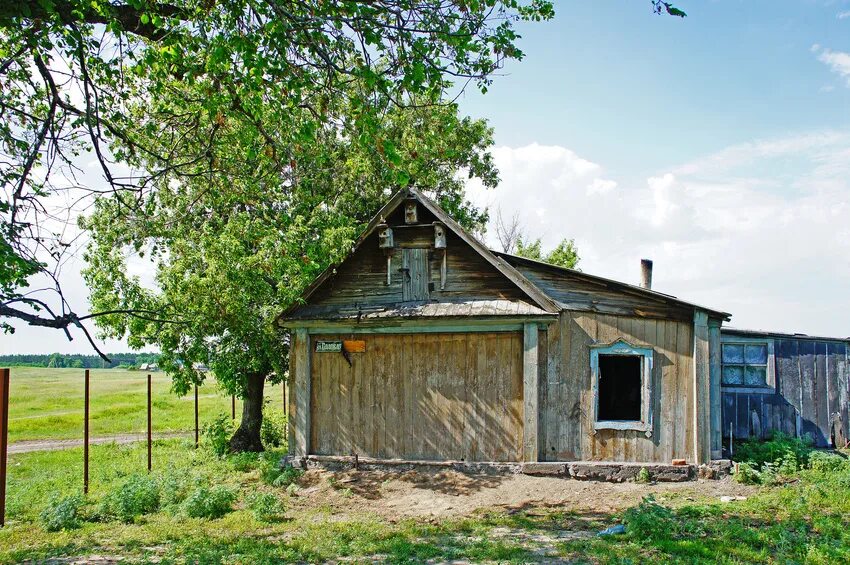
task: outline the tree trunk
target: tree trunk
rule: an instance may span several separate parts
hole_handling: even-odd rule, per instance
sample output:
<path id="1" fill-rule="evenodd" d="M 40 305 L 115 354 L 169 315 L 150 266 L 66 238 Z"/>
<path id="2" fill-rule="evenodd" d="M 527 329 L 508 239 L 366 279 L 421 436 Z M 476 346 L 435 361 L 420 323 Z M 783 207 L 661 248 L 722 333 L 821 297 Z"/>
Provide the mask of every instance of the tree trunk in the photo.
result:
<path id="1" fill-rule="evenodd" d="M 241 424 L 234 434 L 230 441 L 230 452 L 260 452 L 264 450 L 261 439 L 262 412 L 264 397 L 264 387 L 266 375 L 262 373 L 249 373 L 247 377 Z"/>

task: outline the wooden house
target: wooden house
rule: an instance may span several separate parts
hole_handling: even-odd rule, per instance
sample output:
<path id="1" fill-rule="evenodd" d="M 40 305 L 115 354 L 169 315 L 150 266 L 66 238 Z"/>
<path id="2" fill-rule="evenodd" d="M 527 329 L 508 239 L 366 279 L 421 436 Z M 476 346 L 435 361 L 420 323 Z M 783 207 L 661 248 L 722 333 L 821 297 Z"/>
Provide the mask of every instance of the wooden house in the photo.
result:
<path id="1" fill-rule="evenodd" d="M 730 315 L 644 288 L 493 251 L 486 248 L 418 190 L 410 189 L 395 194 L 366 228 L 346 259 L 323 273 L 305 292 L 302 303 L 283 314 L 278 323 L 291 330 L 290 449 L 293 455 L 355 455 L 381 459 L 448 460 L 473 462 L 606 461 L 668 463 L 677 457 L 698 464 L 721 455 L 720 326 Z"/>
<path id="2" fill-rule="evenodd" d="M 721 351 L 722 429 L 727 445 L 737 439 L 766 438 L 777 431 L 798 437 L 809 437 L 818 447 L 845 446 L 850 438 L 850 419 L 848 413 L 850 390 L 850 338 L 833 338 L 771 332 L 738 330 L 724 328 L 721 332 Z"/>

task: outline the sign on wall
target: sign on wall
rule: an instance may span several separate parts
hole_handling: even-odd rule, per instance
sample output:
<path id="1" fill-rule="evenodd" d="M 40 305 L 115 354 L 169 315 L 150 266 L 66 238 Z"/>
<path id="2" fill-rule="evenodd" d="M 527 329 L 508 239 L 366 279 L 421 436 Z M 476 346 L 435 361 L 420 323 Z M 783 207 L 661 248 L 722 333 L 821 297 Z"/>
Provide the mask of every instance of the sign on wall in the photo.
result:
<path id="1" fill-rule="evenodd" d="M 342 341 L 317 341 L 315 351 L 318 353 L 338 353 L 342 351 Z"/>

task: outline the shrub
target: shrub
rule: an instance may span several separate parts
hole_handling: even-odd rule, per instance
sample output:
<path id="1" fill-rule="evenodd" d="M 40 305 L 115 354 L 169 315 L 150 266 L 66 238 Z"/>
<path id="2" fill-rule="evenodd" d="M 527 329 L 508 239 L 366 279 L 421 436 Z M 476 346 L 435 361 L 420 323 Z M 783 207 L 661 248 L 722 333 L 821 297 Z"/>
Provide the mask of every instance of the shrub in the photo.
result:
<path id="1" fill-rule="evenodd" d="M 255 492 L 248 499 L 248 505 L 256 519 L 263 522 L 273 522 L 282 520 L 285 512 L 285 505 L 274 495 L 269 493 Z"/>
<path id="2" fill-rule="evenodd" d="M 638 540 L 657 541 L 671 539 L 676 531 L 676 518 L 672 510 L 656 502 L 652 495 L 643 498 L 639 505 L 628 509 L 624 515 L 627 533 Z"/>
<path id="3" fill-rule="evenodd" d="M 761 473 L 752 465 L 746 462 L 742 462 L 737 465 L 734 477 L 736 481 L 742 484 L 760 484 L 761 480 Z"/>
<path id="4" fill-rule="evenodd" d="M 214 420 L 204 425 L 203 432 L 204 444 L 210 448 L 216 455 L 223 456 L 229 451 L 229 441 L 233 432 L 233 424 L 231 419 L 227 414 L 221 413 Z"/>
<path id="5" fill-rule="evenodd" d="M 124 522 L 129 522 L 139 516 L 158 510 L 160 505 L 160 486 L 156 479 L 148 475 L 133 474 L 116 490 L 108 494 L 104 500 L 103 507 L 103 514 L 117 517 Z"/>
<path id="6" fill-rule="evenodd" d="M 186 497 L 191 484 L 191 477 L 185 474 L 169 473 L 161 478 L 160 483 L 161 496 L 160 498 L 162 507 L 173 507 L 179 505 Z"/>
<path id="7" fill-rule="evenodd" d="M 740 462 L 745 462 L 759 469 L 764 463 L 777 464 L 777 470 L 784 465 L 782 472 L 789 471 L 793 465 L 795 471 L 807 466 L 809 456 L 813 451 L 811 441 L 789 436 L 783 433 L 777 432 L 769 441 L 749 440 L 736 447 L 734 459 Z"/>
<path id="8" fill-rule="evenodd" d="M 212 519 L 219 518 L 232 511 L 232 505 L 236 497 L 235 491 L 225 486 L 220 485 L 210 488 L 203 486 L 196 488 L 186 499 L 183 504 L 184 511 L 189 517 L 198 518 L 208 518 Z"/>
<path id="9" fill-rule="evenodd" d="M 304 471 L 289 465 L 280 470 L 278 475 L 274 480 L 272 484 L 277 487 L 288 487 L 296 483 L 300 477 L 304 474 Z"/>
<path id="10" fill-rule="evenodd" d="M 264 407 L 261 428 L 261 441 L 265 447 L 282 447 L 286 445 L 286 439 L 285 435 L 287 418 L 283 411 L 277 408 L 272 408 L 268 399 Z"/>
<path id="11" fill-rule="evenodd" d="M 636 483 L 648 484 L 651 480 L 651 478 L 647 468 L 642 466 L 635 479 Z"/>
<path id="12" fill-rule="evenodd" d="M 43 527 L 49 532 L 53 532 L 73 529 L 79 526 L 79 511 L 83 503 L 83 499 L 77 495 L 72 495 L 50 503 L 43 509 L 40 515 L 40 520 Z"/>
<path id="13" fill-rule="evenodd" d="M 818 451 L 813 451 L 809 457 L 809 466 L 814 471 L 822 473 L 830 473 L 839 472 L 850 468 L 850 461 L 844 457 L 836 454 Z"/>

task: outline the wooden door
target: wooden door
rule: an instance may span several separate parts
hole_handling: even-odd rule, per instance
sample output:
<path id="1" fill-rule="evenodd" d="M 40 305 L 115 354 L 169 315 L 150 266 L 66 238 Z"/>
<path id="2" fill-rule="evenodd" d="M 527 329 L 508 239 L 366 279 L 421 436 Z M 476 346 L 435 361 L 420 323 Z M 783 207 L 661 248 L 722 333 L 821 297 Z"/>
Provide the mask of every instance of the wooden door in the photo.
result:
<path id="1" fill-rule="evenodd" d="M 366 457 L 426 460 L 520 461 L 522 452 L 522 335 L 518 332 L 358 335 L 355 339 L 365 341 L 365 352 L 349 354 L 351 366 L 341 353 L 312 352 L 311 421 L 311 452 L 326 455 L 357 455 Z M 344 336 L 323 336 L 315 340 L 342 340 Z"/>
<path id="2" fill-rule="evenodd" d="M 403 301 L 424 301 L 429 299 L 429 285 L 430 279 L 429 272 L 428 249 L 422 248 L 406 248 L 402 250 L 402 291 Z"/>

